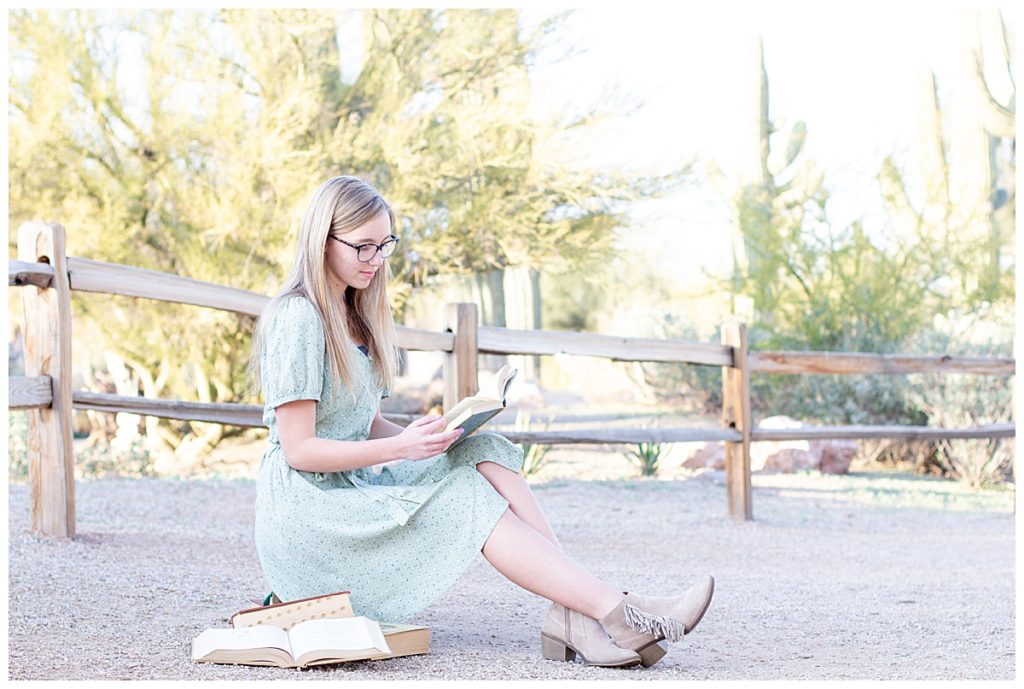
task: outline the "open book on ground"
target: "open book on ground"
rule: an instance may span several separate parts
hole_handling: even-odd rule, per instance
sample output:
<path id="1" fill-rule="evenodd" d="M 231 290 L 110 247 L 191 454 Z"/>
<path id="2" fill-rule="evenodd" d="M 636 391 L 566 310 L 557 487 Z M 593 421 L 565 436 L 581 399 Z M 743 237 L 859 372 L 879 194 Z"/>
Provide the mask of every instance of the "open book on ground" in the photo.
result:
<path id="1" fill-rule="evenodd" d="M 462 428 L 464 432 L 449 448 L 455 447 L 468 436 L 506 407 L 507 391 L 518 370 L 506 365 L 499 370 L 495 376 L 493 389 L 479 392 L 475 395 L 465 398 L 452 407 L 444 416 L 447 422 L 444 431 L 451 431 L 457 428 Z"/>
<path id="2" fill-rule="evenodd" d="M 331 658 L 324 657 L 316 662 L 301 664 L 293 654 L 296 643 L 289 638 L 289 630 L 305 622 L 355 618 L 350 599 L 350 591 L 346 590 L 313 597 L 244 609 L 232 615 L 229 620 L 234 629 L 212 629 L 202 633 L 193 643 L 193 659 L 199 662 L 215 662 L 293 667 L 361 659 L 377 659 L 429 653 L 429 627 L 377 621 L 362 618 L 378 628 L 390 651 L 382 653 L 376 647 L 372 654 L 367 648 L 353 658 L 348 650 L 345 657 Z M 232 637 L 231 632 L 244 632 L 258 627 L 263 630 L 247 636 Z"/>
<path id="3" fill-rule="evenodd" d="M 196 662 L 204 662 L 272 666 L 287 668 L 302 667 L 364 659 L 392 658 L 392 650 L 386 640 L 379 623 L 365 616 L 343 618 L 310 620 L 296 624 L 289 630 L 267 625 L 256 625 L 242 628 L 208 629 L 193 640 L 192 659 Z"/>

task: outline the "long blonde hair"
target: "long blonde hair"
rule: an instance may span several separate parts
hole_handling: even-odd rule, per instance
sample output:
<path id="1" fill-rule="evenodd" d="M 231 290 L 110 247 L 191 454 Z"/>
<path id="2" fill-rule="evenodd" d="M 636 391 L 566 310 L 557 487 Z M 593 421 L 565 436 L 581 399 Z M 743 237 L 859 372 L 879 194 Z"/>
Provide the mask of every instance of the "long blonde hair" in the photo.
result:
<path id="1" fill-rule="evenodd" d="M 386 261 L 363 290 L 347 287 L 344 295 L 345 311 L 328 288 L 325 250 L 328 235 L 345 235 L 358 228 L 382 211 L 387 213 L 394 232 L 395 216 L 391 207 L 371 185 L 356 177 L 339 176 L 328 179 L 314 193 L 301 225 L 295 261 L 282 289 L 271 299 L 257 320 L 248 370 L 254 390 L 261 388 L 260 360 L 268 326 L 280 305 L 288 298 L 301 295 L 310 301 L 321 319 L 325 335 L 327 360 L 335 380 L 340 379 L 354 396 L 356 387 L 352 385 L 353 372 L 358 371 L 353 360 L 352 333 L 356 334 L 366 345 L 375 364 L 380 383 L 387 389 L 391 389 L 398 365 L 395 328 L 386 289 L 389 273 Z"/>

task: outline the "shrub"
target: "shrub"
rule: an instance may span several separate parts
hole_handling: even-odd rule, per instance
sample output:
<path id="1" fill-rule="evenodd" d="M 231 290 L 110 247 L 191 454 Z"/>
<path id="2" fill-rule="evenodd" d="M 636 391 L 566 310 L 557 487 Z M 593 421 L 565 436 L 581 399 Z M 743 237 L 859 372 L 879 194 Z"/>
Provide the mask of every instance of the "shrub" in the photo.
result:
<path id="1" fill-rule="evenodd" d="M 641 470 L 641 476 L 656 476 L 660 466 L 660 459 L 668 444 L 663 443 L 647 442 L 638 443 L 636 449 L 631 449 L 626 451 L 626 457 Z"/>
<path id="2" fill-rule="evenodd" d="M 722 401 L 721 367 L 678 363 L 642 362 L 640 366 L 645 380 L 659 400 L 680 405 L 694 412 L 704 414 L 720 414 Z M 650 336 L 659 339 L 672 339 L 693 342 L 700 341 L 695 328 L 681 317 L 667 312 L 652 326 Z"/>
<path id="3" fill-rule="evenodd" d="M 551 445 L 545 444 L 527 444 L 521 444 L 524 454 L 523 476 L 528 477 L 538 473 L 546 461 L 547 454 L 551 449 Z M 519 410 L 517 414 L 514 427 L 517 432 L 529 432 L 531 429 L 529 412 Z M 549 424 L 545 424 L 543 430 L 547 430 Z"/>
<path id="4" fill-rule="evenodd" d="M 1011 380 L 1004 376 L 953 374 L 923 374 L 912 376 L 909 398 L 926 413 L 928 426 L 947 428 L 968 427 L 1010 422 L 1012 417 L 1012 395 Z M 943 474 L 974 487 L 980 487 L 1004 482 L 1011 477 L 1013 458 L 1013 438 L 952 439 L 935 442 L 934 462 Z M 1011 343 L 987 343 L 983 344 L 957 343 L 954 337 L 947 334 L 931 332 L 920 337 L 918 346 L 923 350 L 954 353 L 960 356 L 983 357 L 1010 357 L 1012 350 Z"/>
<path id="5" fill-rule="evenodd" d="M 8 423 L 9 429 L 8 443 L 9 457 L 9 481 L 15 483 L 26 482 L 29 477 L 27 451 L 28 413 L 23 410 L 15 410 L 8 413 L 9 419 Z"/>
<path id="6" fill-rule="evenodd" d="M 156 458 L 144 445 L 144 437 L 138 437 L 126 448 L 120 447 L 106 440 L 98 441 L 88 445 L 77 453 L 75 458 L 76 478 L 101 478 L 108 475 L 137 478 L 157 476 L 154 467 Z"/>
<path id="7" fill-rule="evenodd" d="M 74 452 L 75 478 L 98 478 L 108 475 L 135 477 L 155 476 L 154 465 L 155 459 L 151 453 L 143 444 L 144 439 L 140 437 L 126 449 L 119 449 L 107 440 L 98 440 Z M 9 460 L 9 481 L 16 483 L 29 481 L 29 471 L 27 451 L 28 415 L 26 411 L 14 411 L 9 414 L 9 436 L 8 440 Z"/>

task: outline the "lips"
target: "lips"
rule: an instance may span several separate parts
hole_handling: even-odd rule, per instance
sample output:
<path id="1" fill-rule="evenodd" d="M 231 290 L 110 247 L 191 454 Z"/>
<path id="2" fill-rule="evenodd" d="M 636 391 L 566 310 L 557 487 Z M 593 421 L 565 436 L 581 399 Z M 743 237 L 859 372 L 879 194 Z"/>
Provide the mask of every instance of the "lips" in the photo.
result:
<path id="1" fill-rule="evenodd" d="M 360 271 L 359 274 L 365 276 L 369 278 L 371 278 L 375 275 L 375 271 L 368 272 L 366 271 Z"/>

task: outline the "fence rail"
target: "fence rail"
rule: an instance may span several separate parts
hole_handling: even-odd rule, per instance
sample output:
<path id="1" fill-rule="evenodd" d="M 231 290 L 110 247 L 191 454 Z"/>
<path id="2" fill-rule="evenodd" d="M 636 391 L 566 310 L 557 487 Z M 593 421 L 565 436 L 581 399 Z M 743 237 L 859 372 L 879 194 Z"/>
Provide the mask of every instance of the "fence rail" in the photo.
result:
<path id="1" fill-rule="evenodd" d="M 790 429 L 760 429 L 751 427 L 749 374 L 865 374 L 952 373 L 1015 376 L 1015 360 L 961 357 L 821 352 L 748 352 L 745 324 L 724 323 L 720 345 L 679 341 L 540 330 L 517 330 L 479 325 L 474 304 L 448 304 L 441 331 L 396 326 L 399 348 L 443 352 L 444 409 L 476 391 L 478 354 L 566 355 L 600 357 L 618 361 L 666 362 L 723 367 L 722 428 L 604 428 L 551 431 L 498 431 L 514 442 L 548 444 L 634 444 L 642 442 L 724 442 L 726 449 L 726 481 L 729 515 L 742 520 L 751 520 L 750 442 L 875 437 L 932 440 L 955 438 L 1008 438 L 1016 435 L 1013 423 L 954 429 L 904 426 L 806 426 Z M 72 408 L 255 427 L 262 426 L 262 406 L 227 403 L 199 403 L 70 390 L 70 292 L 74 290 L 174 302 L 257 316 L 270 299 L 262 294 L 159 272 L 64 255 L 64 228 L 58 224 L 27 223 L 18 230 L 18 259 L 9 261 L 9 286 L 21 286 L 25 313 L 25 377 L 10 377 L 9 409 L 29 409 L 30 480 L 32 485 L 32 530 L 67 537 L 74 535 L 74 491 L 70 412 Z M 396 423 L 408 423 L 415 415 L 384 414 Z"/>
<path id="2" fill-rule="evenodd" d="M 538 330 L 521 330 L 485 326 L 478 328 L 478 349 L 479 353 L 500 354 L 546 355 L 563 354 L 599 357 L 620 361 L 665 362 L 687 363 L 714 366 L 731 366 L 733 362 L 733 349 L 727 346 L 676 341 L 602 335 L 597 334 Z"/>
<path id="3" fill-rule="evenodd" d="M 958 357 L 947 355 L 923 356 L 851 353 L 815 352 L 779 352 L 759 351 L 750 353 L 750 366 L 752 372 L 783 374 L 898 374 L 921 373 L 951 373 L 1007 376 L 1015 374 L 1015 363 L 1012 359 Z"/>

